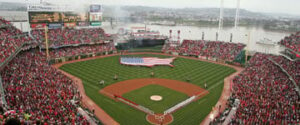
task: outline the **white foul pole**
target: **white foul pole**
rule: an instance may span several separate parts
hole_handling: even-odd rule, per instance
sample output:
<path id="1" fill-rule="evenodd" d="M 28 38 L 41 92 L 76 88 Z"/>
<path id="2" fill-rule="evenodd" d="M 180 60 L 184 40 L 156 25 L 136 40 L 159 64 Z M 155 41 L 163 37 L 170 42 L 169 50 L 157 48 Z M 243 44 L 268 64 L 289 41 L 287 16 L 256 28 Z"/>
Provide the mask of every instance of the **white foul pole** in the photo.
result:
<path id="1" fill-rule="evenodd" d="M 239 12 L 240 4 L 240 0 L 237 0 L 237 6 L 236 10 L 235 23 L 235 28 L 238 28 L 239 20 Z"/>
<path id="2" fill-rule="evenodd" d="M 223 17 L 224 9 L 223 11 L 224 7 L 224 0 L 221 0 L 220 11 L 219 24 L 219 31 L 218 31 L 219 33 L 221 29 L 222 31 L 223 25 Z"/>

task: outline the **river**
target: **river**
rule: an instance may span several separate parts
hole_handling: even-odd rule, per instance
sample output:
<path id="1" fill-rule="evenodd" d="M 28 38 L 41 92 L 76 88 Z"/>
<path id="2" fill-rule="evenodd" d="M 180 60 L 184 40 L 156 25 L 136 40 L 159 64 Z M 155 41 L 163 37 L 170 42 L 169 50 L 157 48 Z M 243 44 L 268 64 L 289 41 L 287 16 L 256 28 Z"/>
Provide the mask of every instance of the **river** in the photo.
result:
<path id="1" fill-rule="evenodd" d="M 240 27 L 236 29 L 232 27 L 233 28 L 223 28 L 218 34 L 218 40 L 228 42 L 230 41 L 231 32 L 232 34 L 232 42 L 237 43 L 243 43 L 247 45 L 249 47 L 245 49 L 247 49 L 251 52 L 260 52 L 267 53 L 278 54 L 279 51 L 284 50 L 278 45 L 267 45 L 257 44 L 256 42 L 261 40 L 265 38 L 267 38 L 273 41 L 274 42 L 278 42 L 286 36 L 290 34 L 289 32 L 267 31 L 261 28 L 253 27 Z M 180 40 L 186 39 L 195 40 L 201 40 L 202 38 L 202 32 L 204 32 L 204 39 L 207 40 L 216 40 L 216 32 L 218 32 L 218 27 L 207 27 L 185 26 L 171 26 L 151 25 L 147 25 L 146 27 L 149 28 L 154 31 L 159 31 L 162 35 L 166 35 L 169 36 L 169 30 L 172 30 L 172 38 L 175 38 L 176 41 L 178 37 L 177 32 L 179 29 L 180 31 Z M 120 28 L 124 28 L 129 29 L 132 27 L 144 27 L 146 26 L 144 24 L 134 23 L 125 24 L 123 23 L 119 23 L 112 28 L 111 27 L 109 22 L 103 22 L 102 28 L 108 33 L 112 34 L 117 33 L 118 29 Z M 250 35 L 250 40 L 248 37 L 249 33 Z"/>

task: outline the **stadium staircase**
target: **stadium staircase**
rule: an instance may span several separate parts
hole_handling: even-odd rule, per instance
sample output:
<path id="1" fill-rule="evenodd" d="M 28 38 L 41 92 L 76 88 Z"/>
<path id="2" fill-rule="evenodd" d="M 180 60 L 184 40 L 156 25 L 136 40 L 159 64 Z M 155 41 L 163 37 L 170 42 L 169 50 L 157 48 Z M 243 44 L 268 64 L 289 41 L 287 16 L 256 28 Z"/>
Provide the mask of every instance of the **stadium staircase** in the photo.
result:
<path id="1" fill-rule="evenodd" d="M 3 107 L 7 107 L 7 103 L 5 99 L 5 91 L 4 93 L 5 90 L 3 88 L 2 79 L 0 75 L 0 94 L 1 102 L 3 106 Z"/>

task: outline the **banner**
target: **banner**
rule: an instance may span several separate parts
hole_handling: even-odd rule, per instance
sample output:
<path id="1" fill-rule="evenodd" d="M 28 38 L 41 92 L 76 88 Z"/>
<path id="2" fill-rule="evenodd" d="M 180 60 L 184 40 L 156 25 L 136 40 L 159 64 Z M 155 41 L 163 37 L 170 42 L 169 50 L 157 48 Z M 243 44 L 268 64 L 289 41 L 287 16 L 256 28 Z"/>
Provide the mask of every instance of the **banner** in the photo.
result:
<path id="1" fill-rule="evenodd" d="M 33 11 L 42 12 L 50 12 L 57 11 L 55 12 L 70 11 L 75 11 L 76 8 L 75 8 L 70 5 L 29 5 L 27 8 L 28 12 L 35 12 Z"/>
<path id="2" fill-rule="evenodd" d="M 176 57 L 169 58 L 165 58 L 149 57 L 121 57 L 120 59 L 120 63 L 125 65 L 142 66 L 152 67 L 156 65 L 165 65 L 169 66 L 174 67 L 171 63 L 172 63 L 175 58 Z"/>
<path id="3" fill-rule="evenodd" d="M 36 29 L 45 28 L 46 24 L 47 23 L 42 23 L 38 24 L 31 24 L 30 26 L 32 29 Z"/>
<path id="4" fill-rule="evenodd" d="M 51 29 L 57 29 L 62 27 L 62 24 L 58 23 L 54 23 L 56 24 L 49 24 L 48 28 Z"/>
<path id="5" fill-rule="evenodd" d="M 91 22 L 91 26 L 101 26 L 102 23 L 100 22 Z"/>
<path id="6" fill-rule="evenodd" d="M 75 27 L 76 25 L 76 23 L 64 23 L 64 27 Z"/>
<path id="7" fill-rule="evenodd" d="M 89 23 L 87 22 L 77 22 L 77 26 L 89 26 Z"/>

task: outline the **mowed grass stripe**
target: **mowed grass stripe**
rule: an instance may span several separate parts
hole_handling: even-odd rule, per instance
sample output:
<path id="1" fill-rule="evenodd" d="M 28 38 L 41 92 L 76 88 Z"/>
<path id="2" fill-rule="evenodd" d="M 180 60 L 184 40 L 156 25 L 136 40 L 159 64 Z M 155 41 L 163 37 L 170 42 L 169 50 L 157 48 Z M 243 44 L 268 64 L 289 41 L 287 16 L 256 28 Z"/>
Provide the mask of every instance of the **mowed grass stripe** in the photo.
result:
<path id="1" fill-rule="evenodd" d="M 173 114 L 175 118 L 173 124 L 190 125 L 199 124 L 211 110 L 211 107 L 214 106 L 219 98 L 222 91 L 224 78 L 234 72 L 234 69 L 224 66 L 206 62 L 182 58 L 177 58 L 172 64 L 176 67 L 172 68 L 168 66 L 156 66 L 152 68 L 144 67 L 125 66 L 119 64 L 119 56 L 114 56 L 110 57 L 102 58 L 63 65 L 60 69 L 61 69 L 83 80 L 84 87 L 87 94 L 93 101 L 102 108 L 118 122 L 125 125 L 140 125 L 149 124 L 145 118 L 146 114 L 120 102 L 116 102 L 103 95 L 99 94 L 99 90 L 111 84 L 124 80 L 140 78 L 149 78 L 152 71 L 155 72 L 155 77 L 159 78 L 174 79 L 172 80 L 186 81 L 187 77 L 191 79 L 190 83 L 203 87 L 206 82 L 209 88 L 210 93 L 204 97 L 177 111 Z M 147 55 L 134 55 L 134 56 L 167 58 L 169 56 L 153 55 L 145 54 Z M 98 85 L 99 80 L 105 80 L 105 85 L 103 86 Z M 118 74 L 120 80 L 113 80 L 114 74 Z M 199 103 L 201 100 L 206 100 Z"/>

